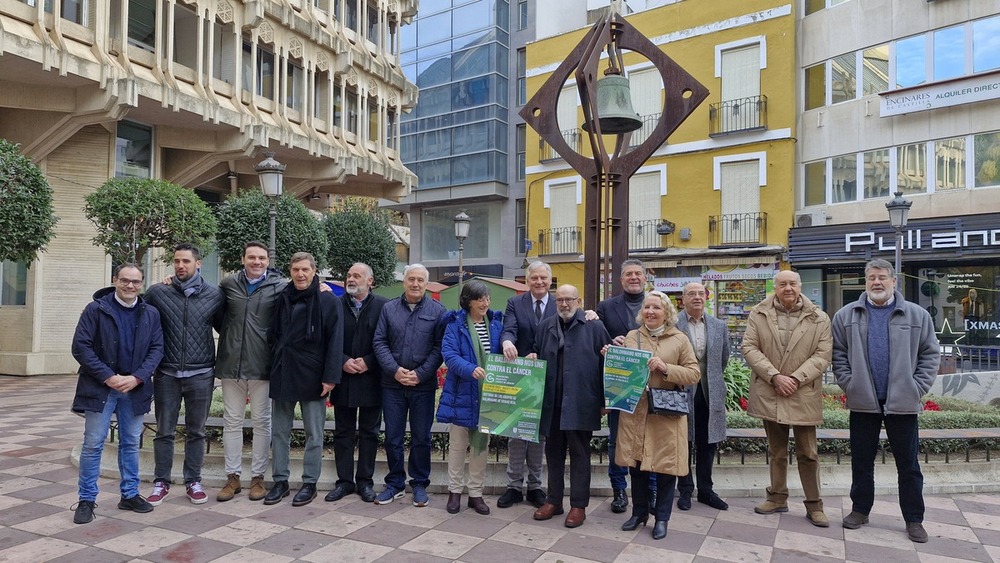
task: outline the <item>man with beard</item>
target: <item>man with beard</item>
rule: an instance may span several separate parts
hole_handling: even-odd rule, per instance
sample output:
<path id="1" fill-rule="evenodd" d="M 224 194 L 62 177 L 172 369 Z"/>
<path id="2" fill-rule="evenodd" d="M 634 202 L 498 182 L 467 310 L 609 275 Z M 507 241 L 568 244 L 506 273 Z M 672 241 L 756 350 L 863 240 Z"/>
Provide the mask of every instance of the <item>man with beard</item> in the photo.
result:
<path id="1" fill-rule="evenodd" d="M 373 502 L 376 496 L 373 487 L 373 477 L 381 419 L 381 393 L 380 376 L 373 345 L 375 331 L 381 311 L 388 299 L 370 292 L 374 282 L 372 269 L 364 263 L 354 263 L 345 277 L 345 294 L 340 298 L 344 313 L 343 376 L 340 384 L 335 387 L 331 395 L 336 425 L 333 448 L 338 476 L 335 488 L 326 495 L 325 501 L 336 501 L 356 491 L 364 502 Z M 354 464 L 354 437 L 358 438 L 358 457 L 356 474 Z"/>
<path id="2" fill-rule="evenodd" d="M 204 504 L 208 498 L 201 485 L 201 473 L 205 451 L 205 426 L 214 389 L 214 370 L 216 354 L 213 326 L 218 326 L 225 303 L 225 296 L 218 288 L 204 281 L 200 273 L 202 255 L 194 245 L 183 243 L 174 247 L 172 284 L 156 284 L 146 292 L 145 299 L 160 312 L 164 343 L 164 357 L 153 378 L 154 400 L 157 429 L 154 441 L 154 487 L 147 500 L 153 506 L 161 505 L 169 492 L 174 451 L 175 433 L 182 400 L 185 408 L 185 436 L 183 475 L 187 498 L 194 504 Z"/>
<path id="3" fill-rule="evenodd" d="M 573 285 L 562 285 L 554 292 L 558 315 L 542 321 L 537 328 L 531 357 L 547 360 L 546 378 L 539 432 L 546 438 L 545 454 L 548 476 L 548 491 L 546 502 L 532 514 L 535 520 L 547 520 L 564 513 L 563 504 L 566 455 L 570 457 L 570 509 L 564 521 L 565 527 L 576 528 L 584 522 L 589 501 L 591 476 L 590 443 L 594 431 L 601 428 L 601 412 L 604 404 L 602 348 L 612 340 L 601 321 L 586 321 L 580 303 L 578 290 Z"/>
<path id="4" fill-rule="evenodd" d="M 923 410 L 922 398 L 930 389 L 938 372 L 940 354 L 932 319 L 928 312 L 917 304 L 907 301 L 895 289 L 896 278 L 893 266 L 886 260 L 874 259 L 865 266 L 866 292 L 855 302 L 847 305 L 835 314 L 833 321 L 833 369 L 838 385 L 844 390 L 850 415 L 850 435 L 852 478 L 851 492 L 852 510 L 843 520 L 843 528 L 856 529 L 867 523 L 874 501 L 874 464 L 880 441 L 880 430 L 884 425 L 897 470 L 899 503 L 909 538 L 914 542 L 923 543 L 929 539 L 922 523 L 924 517 L 923 478 L 919 464 L 918 414 Z"/>
<path id="5" fill-rule="evenodd" d="M 293 499 L 292 506 L 304 506 L 314 500 L 322 466 L 323 435 L 326 416 L 326 397 L 341 380 L 343 361 L 343 326 L 340 304 L 332 293 L 320 291 L 315 259 L 309 252 L 297 252 L 290 259 L 291 281 L 279 296 L 269 337 L 273 353 L 270 372 L 269 395 L 272 400 L 272 471 L 274 484 L 263 500 L 265 505 L 275 504 L 289 494 L 289 467 L 290 439 L 296 403 L 300 408 L 305 437 L 303 460 L 302 486 Z"/>

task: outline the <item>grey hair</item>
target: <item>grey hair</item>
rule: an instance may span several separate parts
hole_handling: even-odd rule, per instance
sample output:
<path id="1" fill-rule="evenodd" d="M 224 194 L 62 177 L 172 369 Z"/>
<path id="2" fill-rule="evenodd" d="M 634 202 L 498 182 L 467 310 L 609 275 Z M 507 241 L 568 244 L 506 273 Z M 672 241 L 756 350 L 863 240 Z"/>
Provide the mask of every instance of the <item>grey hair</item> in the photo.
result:
<path id="1" fill-rule="evenodd" d="M 895 278 L 895 270 L 893 264 L 884 259 L 876 258 L 866 263 L 864 271 L 866 279 L 870 270 L 877 269 L 886 270 L 890 278 Z"/>
<path id="2" fill-rule="evenodd" d="M 795 275 L 798 282 L 801 286 L 801 277 L 799 273 L 793 270 L 781 270 L 776 272 L 773 279 L 774 282 L 777 283 L 777 278 L 781 273 L 789 272 Z"/>
<path id="3" fill-rule="evenodd" d="M 526 275 L 530 276 L 533 271 L 544 268 L 548 274 L 551 279 L 552 275 L 552 270 L 550 265 L 542 261 L 538 261 L 536 260 L 528 265 L 525 271 Z"/>
<path id="4" fill-rule="evenodd" d="M 425 274 L 424 278 L 429 278 L 429 271 L 423 264 L 418 263 L 406 265 L 403 271 L 404 280 L 411 271 L 418 270 L 422 270 Z"/>
<path id="5" fill-rule="evenodd" d="M 351 267 L 359 266 L 365 269 L 366 277 L 370 278 L 374 277 L 372 268 L 368 265 L 362 262 L 355 262 Z"/>
<path id="6" fill-rule="evenodd" d="M 621 265 L 621 270 L 623 270 L 627 267 L 632 266 L 637 266 L 641 268 L 645 271 L 645 265 L 640 259 L 631 258 L 623 261 Z"/>

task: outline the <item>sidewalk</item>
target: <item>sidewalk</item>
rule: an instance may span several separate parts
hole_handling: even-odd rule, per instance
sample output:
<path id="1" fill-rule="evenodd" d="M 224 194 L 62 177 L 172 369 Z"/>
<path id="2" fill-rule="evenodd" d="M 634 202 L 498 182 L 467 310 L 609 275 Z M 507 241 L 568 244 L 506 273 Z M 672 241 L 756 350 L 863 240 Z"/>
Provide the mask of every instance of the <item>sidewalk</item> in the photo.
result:
<path id="1" fill-rule="evenodd" d="M 801 503 L 791 502 L 789 513 L 763 517 L 752 512 L 758 498 L 728 498 L 732 509 L 723 513 L 696 503 L 691 512 L 674 511 L 666 540 L 653 541 L 647 528 L 625 533 L 618 529 L 627 516 L 612 514 L 607 497 L 593 497 L 584 526 L 571 530 L 564 527 L 560 517 L 548 522 L 534 522 L 529 504 L 498 510 L 493 495 L 486 497 L 493 514 L 483 517 L 465 509 L 456 516 L 444 511 L 445 495 L 432 493 L 429 507 L 413 508 L 409 495 L 388 506 L 367 505 L 354 496 L 330 504 L 319 498 L 307 507 L 293 508 L 288 498 L 274 507 L 248 501 L 244 492 L 228 503 L 215 503 L 213 488 L 208 503 L 196 506 L 187 501 L 180 486 L 151 514 L 142 515 L 117 510 L 117 481 L 101 478 L 96 521 L 86 525 L 74 525 L 69 507 L 76 502 L 76 470 L 69 457 L 82 438 L 82 419 L 68 411 L 76 377 L 63 376 L 20 378 L 0 376 L 0 562 L 227 561 L 250 563 L 257 561 L 503 561 L 507 562 L 654 561 L 1000 561 L 1000 494 L 957 494 L 928 496 L 925 526 L 932 539 L 926 544 L 914 544 L 906 538 L 895 497 L 879 497 L 871 515 L 873 523 L 859 530 L 843 530 L 838 521 L 851 509 L 846 497 L 826 497 L 826 511 L 833 524 L 825 530 L 807 523 Z"/>

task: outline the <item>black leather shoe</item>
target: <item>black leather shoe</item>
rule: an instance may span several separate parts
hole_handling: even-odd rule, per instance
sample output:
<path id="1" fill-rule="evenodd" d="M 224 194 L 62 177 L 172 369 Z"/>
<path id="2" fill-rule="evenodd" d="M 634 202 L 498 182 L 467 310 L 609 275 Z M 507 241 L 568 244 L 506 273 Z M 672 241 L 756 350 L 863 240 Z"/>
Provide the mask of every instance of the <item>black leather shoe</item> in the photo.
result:
<path id="1" fill-rule="evenodd" d="M 292 506 L 297 507 L 309 504 L 317 496 L 316 483 L 304 483 L 293 499 Z"/>
<path id="2" fill-rule="evenodd" d="M 342 484 L 336 486 L 334 489 L 327 493 L 324 499 L 327 502 L 335 502 L 354 492 L 354 488 L 347 485 Z"/>
<path id="3" fill-rule="evenodd" d="M 129 498 L 122 497 L 118 505 L 118 509 L 132 511 L 138 513 L 147 513 L 153 511 L 154 507 L 140 495 L 136 495 Z"/>
<path id="4" fill-rule="evenodd" d="M 363 485 L 358 489 L 357 493 L 361 498 L 363 502 L 369 503 L 374 502 L 377 495 L 374 490 L 372 486 L 368 485 Z"/>
<path id="5" fill-rule="evenodd" d="M 633 531 L 637 529 L 640 525 L 645 526 L 648 521 L 648 513 L 641 516 L 633 514 L 634 515 L 621 525 L 621 531 Z"/>
<path id="6" fill-rule="evenodd" d="M 446 511 L 450 514 L 456 514 L 460 511 L 461 507 L 460 505 L 461 501 L 461 493 L 449 493 L 448 500 L 446 504 Z"/>
<path id="7" fill-rule="evenodd" d="M 613 513 L 623 513 L 626 509 L 628 505 L 628 499 L 624 489 L 613 489 L 613 500 L 611 504 L 611 509 Z"/>
<path id="8" fill-rule="evenodd" d="M 691 509 L 692 505 L 690 493 L 681 493 L 678 497 L 677 505 L 677 509 L 686 511 Z"/>
<path id="9" fill-rule="evenodd" d="M 655 540 L 660 540 L 666 537 L 667 533 L 667 520 L 656 520 L 652 532 L 652 538 Z"/>
<path id="10" fill-rule="evenodd" d="M 281 501 L 281 499 L 289 495 L 290 491 L 289 486 L 287 481 L 277 481 L 268 492 L 263 499 L 263 504 L 268 505 L 274 505 Z"/>
<path id="11" fill-rule="evenodd" d="M 540 489 L 534 489 L 527 492 L 526 500 L 536 508 L 540 508 L 546 501 L 546 494 L 544 490 Z"/>
<path id="12" fill-rule="evenodd" d="M 729 505 L 715 493 L 712 492 L 707 494 L 699 494 L 697 498 L 698 502 L 704 504 L 721 511 L 729 509 Z"/>
<path id="13" fill-rule="evenodd" d="M 94 520 L 94 510 L 97 506 L 94 501 L 80 500 L 75 508 L 74 519 L 74 524 L 85 524 Z"/>
<path id="14" fill-rule="evenodd" d="M 481 515 L 490 515 L 490 509 L 482 497 L 470 497 L 467 502 L 467 506 L 472 509 L 477 513 Z"/>
<path id="15" fill-rule="evenodd" d="M 650 490 L 649 494 L 648 509 L 649 514 L 651 514 L 655 516 L 656 512 L 657 500 L 658 496 L 655 488 Z"/>
<path id="16" fill-rule="evenodd" d="M 523 494 L 519 489 L 508 488 L 497 501 L 497 506 L 500 508 L 506 508 L 511 507 L 514 503 L 519 503 L 523 501 Z"/>

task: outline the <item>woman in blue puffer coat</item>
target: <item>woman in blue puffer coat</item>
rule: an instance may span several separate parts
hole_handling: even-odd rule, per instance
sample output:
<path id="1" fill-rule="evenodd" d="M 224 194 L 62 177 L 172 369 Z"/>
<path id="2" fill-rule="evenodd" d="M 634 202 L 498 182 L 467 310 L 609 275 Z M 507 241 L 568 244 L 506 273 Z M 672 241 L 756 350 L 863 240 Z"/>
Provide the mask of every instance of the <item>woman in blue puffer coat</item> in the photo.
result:
<path id="1" fill-rule="evenodd" d="M 503 328 L 501 312 L 489 310 L 490 300 L 488 287 L 481 280 L 471 280 L 464 285 L 460 297 L 461 310 L 448 312 L 443 319 L 446 325 L 442 343 L 443 357 L 448 370 L 437 413 L 437 421 L 450 424 L 448 465 L 449 481 L 449 496 L 446 509 L 452 515 L 460 511 L 466 455 L 469 457 L 468 506 L 483 516 L 491 512 L 482 497 L 486 468 L 489 436 L 478 431 L 480 403 L 480 382 L 486 375 L 484 366 L 487 353 L 500 353 L 500 336 Z"/>

